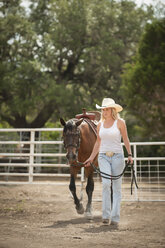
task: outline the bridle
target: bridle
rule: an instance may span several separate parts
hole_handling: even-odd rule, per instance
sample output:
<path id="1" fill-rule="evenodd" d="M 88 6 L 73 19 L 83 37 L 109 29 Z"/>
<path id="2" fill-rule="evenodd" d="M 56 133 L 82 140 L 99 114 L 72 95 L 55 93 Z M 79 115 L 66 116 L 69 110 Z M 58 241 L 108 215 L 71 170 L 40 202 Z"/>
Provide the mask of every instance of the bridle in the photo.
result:
<path id="1" fill-rule="evenodd" d="M 80 131 L 78 127 L 76 131 L 77 132 L 70 131 L 65 134 L 64 133 L 63 131 L 63 140 L 64 148 L 67 149 L 70 147 L 72 147 L 76 148 L 76 153 L 77 153 L 80 146 L 81 138 Z M 67 135 L 69 138 L 69 143 L 66 142 Z M 72 142 L 75 140 L 78 142 L 75 142 L 75 144 Z"/>

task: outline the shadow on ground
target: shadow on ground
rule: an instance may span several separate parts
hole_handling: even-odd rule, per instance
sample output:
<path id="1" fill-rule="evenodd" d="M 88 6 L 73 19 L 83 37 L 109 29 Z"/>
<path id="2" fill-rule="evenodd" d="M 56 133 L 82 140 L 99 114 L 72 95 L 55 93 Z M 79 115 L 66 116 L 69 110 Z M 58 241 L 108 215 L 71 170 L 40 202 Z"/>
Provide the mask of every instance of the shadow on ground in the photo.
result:
<path id="1" fill-rule="evenodd" d="M 56 222 L 55 221 L 52 225 L 43 227 L 41 228 L 52 228 L 56 229 L 61 228 L 65 228 L 70 225 L 83 225 L 82 228 L 83 228 L 84 232 L 93 233 L 107 232 L 120 230 L 121 231 L 119 227 L 112 225 L 107 226 L 103 225 L 101 221 L 102 221 L 101 216 L 96 216 L 98 217 L 95 217 L 91 220 L 89 220 L 85 218 L 81 217 L 82 218 L 77 218 L 66 220 L 60 220 Z M 84 225 L 84 224 L 88 224 L 87 227 L 88 225 L 87 229 Z"/>

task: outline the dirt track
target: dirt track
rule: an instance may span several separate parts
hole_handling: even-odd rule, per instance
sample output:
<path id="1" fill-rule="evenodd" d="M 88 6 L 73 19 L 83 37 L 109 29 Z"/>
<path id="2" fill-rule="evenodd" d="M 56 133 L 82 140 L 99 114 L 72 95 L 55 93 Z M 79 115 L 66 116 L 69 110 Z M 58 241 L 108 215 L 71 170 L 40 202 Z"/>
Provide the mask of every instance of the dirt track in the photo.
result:
<path id="1" fill-rule="evenodd" d="M 93 209 L 94 219 L 91 221 L 87 220 L 82 216 L 77 214 L 70 194 L 68 188 L 68 184 L 62 186 L 52 185 L 40 185 L 6 186 L 0 186 L 0 248 L 33 248 L 84 247 L 94 247 L 99 248 L 104 247 L 121 248 L 159 248 L 165 247 L 165 202 L 122 202 L 121 209 L 121 222 L 118 230 L 109 226 L 103 226 L 101 222 L 101 202 L 93 201 Z M 84 201 L 86 201 L 85 196 L 85 189 L 84 192 Z"/>

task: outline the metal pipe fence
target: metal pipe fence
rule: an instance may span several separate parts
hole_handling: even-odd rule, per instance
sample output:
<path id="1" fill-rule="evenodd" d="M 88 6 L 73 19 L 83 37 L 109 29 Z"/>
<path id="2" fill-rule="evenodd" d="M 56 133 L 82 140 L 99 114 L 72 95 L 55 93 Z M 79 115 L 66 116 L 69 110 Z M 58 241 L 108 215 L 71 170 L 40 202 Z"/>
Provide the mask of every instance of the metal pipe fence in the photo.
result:
<path id="1" fill-rule="evenodd" d="M 65 153 L 62 140 L 61 141 L 62 128 L 44 128 L 28 129 L 24 128 L 22 129 L 0 129 L 0 184 L 55 184 L 59 183 L 63 180 L 69 180 L 70 175 L 69 170 L 69 166 L 66 162 Z M 130 189 L 131 169 L 128 170 L 123 177 L 123 200 L 128 201 L 165 201 L 165 142 L 131 142 L 133 154 L 135 172 L 137 179 L 139 189 L 134 188 L 134 194 L 130 196 Z M 84 174 L 84 168 L 78 175 L 79 181 L 83 184 L 85 179 Z M 99 176 L 95 174 L 94 177 L 96 182 L 100 182 Z M 154 154 L 152 149 L 154 145 Z M 100 197 L 100 191 L 97 196 Z"/>

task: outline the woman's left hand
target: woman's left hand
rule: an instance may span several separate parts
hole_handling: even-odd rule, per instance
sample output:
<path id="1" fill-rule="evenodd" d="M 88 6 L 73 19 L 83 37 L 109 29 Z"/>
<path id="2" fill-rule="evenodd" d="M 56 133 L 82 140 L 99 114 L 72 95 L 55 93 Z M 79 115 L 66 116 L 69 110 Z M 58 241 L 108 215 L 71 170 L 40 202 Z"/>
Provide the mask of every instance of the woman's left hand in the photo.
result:
<path id="1" fill-rule="evenodd" d="M 127 164 L 128 163 L 130 163 L 132 165 L 133 164 L 133 160 L 132 156 L 128 156 Z"/>

